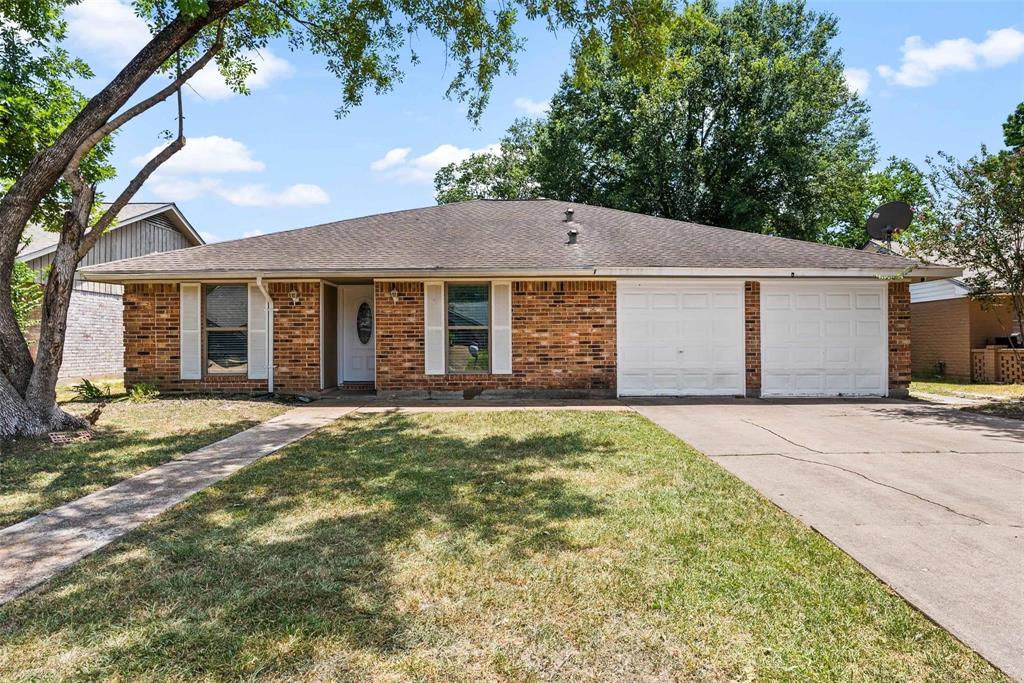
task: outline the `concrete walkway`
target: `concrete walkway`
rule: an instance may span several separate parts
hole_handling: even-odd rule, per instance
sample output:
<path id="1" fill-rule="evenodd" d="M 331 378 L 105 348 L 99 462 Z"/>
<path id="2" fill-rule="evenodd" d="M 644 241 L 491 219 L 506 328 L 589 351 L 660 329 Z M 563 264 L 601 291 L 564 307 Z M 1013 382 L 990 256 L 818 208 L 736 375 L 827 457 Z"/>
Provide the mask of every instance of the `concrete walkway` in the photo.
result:
<path id="1" fill-rule="evenodd" d="M 892 400 L 769 400 L 665 401 L 630 401 L 636 410 L 684 440 L 836 544 L 927 615 L 1008 674 L 1024 681 L 1024 422 L 969 413 L 952 406 Z"/>
<path id="2" fill-rule="evenodd" d="M 334 406 L 316 404 L 294 409 L 249 429 L 84 497 L 0 530 L 0 605 L 30 589 L 197 492 L 229 476 L 243 467 L 288 445 L 317 429 L 356 409 L 356 405 Z"/>

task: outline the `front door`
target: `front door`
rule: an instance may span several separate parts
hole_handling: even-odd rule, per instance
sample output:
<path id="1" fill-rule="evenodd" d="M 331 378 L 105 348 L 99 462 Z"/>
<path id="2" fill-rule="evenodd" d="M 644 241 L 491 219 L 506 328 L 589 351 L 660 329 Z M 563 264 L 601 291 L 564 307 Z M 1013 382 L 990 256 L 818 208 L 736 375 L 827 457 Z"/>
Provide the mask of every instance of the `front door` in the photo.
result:
<path id="1" fill-rule="evenodd" d="M 373 305 L 373 286 L 369 285 L 341 286 L 339 293 L 339 315 L 342 322 L 339 326 L 341 357 L 339 383 L 374 382 L 375 372 L 374 314 Z"/>

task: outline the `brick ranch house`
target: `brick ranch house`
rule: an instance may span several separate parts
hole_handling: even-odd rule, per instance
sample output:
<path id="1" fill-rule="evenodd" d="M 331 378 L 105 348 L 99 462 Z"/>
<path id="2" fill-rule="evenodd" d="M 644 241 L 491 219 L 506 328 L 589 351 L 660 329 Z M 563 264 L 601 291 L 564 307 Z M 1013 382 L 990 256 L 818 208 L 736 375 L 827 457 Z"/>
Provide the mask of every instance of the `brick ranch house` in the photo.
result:
<path id="1" fill-rule="evenodd" d="M 957 269 L 918 264 L 906 259 L 551 200 L 474 201 L 371 216 L 98 265 L 82 270 L 86 280 L 123 284 L 126 383 L 151 382 L 166 391 L 229 391 L 313 394 L 336 386 L 370 388 L 385 394 L 471 397 L 480 394 L 588 395 L 904 396 L 910 379 L 909 282 L 955 276 Z"/>

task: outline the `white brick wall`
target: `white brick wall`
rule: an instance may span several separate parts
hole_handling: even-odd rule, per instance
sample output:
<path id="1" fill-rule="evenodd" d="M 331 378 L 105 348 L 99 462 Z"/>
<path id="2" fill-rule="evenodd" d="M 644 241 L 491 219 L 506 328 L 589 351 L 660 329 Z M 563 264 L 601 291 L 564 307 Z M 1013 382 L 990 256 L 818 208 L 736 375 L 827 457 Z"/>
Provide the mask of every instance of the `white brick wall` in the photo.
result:
<path id="1" fill-rule="evenodd" d="M 68 316 L 63 362 L 59 375 L 60 380 L 71 380 L 102 375 L 122 375 L 124 350 L 123 341 L 122 299 L 120 295 L 78 290 L 72 292 Z"/>

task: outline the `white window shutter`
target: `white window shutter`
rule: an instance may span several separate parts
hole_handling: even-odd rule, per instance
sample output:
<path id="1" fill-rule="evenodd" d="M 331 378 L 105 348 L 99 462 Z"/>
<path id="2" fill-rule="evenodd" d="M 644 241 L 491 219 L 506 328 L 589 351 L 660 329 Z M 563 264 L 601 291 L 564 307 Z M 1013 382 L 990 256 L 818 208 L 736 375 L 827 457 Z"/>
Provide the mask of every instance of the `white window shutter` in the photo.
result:
<path id="1" fill-rule="evenodd" d="M 179 326 L 180 348 L 180 378 L 188 380 L 202 379 L 201 310 L 201 284 L 180 284 L 180 317 Z"/>
<path id="2" fill-rule="evenodd" d="M 266 299 L 257 285 L 249 283 L 248 288 L 248 379 L 268 379 L 267 349 L 268 342 L 267 327 L 267 306 Z"/>
<path id="3" fill-rule="evenodd" d="M 444 283 L 427 281 L 424 285 L 425 355 L 425 374 L 430 375 L 445 374 L 445 306 Z"/>
<path id="4" fill-rule="evenodd" d="M 511 282 L 505 281 L 494 281 L 491 287 L 492 310 L 491 333 L 491 370 L 493 374 L 512 374 L 512 315 L 511 311 L 512 303 Z"/>

